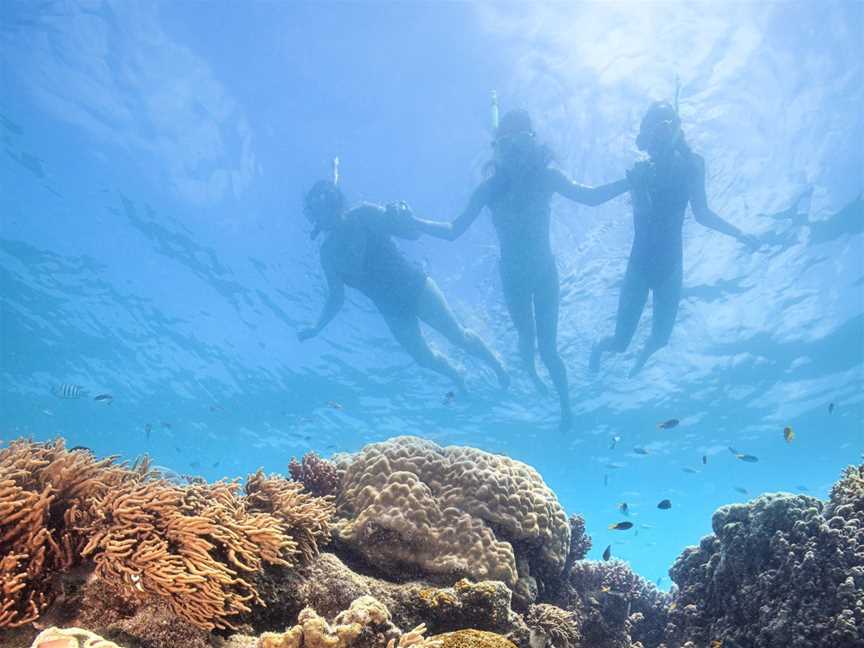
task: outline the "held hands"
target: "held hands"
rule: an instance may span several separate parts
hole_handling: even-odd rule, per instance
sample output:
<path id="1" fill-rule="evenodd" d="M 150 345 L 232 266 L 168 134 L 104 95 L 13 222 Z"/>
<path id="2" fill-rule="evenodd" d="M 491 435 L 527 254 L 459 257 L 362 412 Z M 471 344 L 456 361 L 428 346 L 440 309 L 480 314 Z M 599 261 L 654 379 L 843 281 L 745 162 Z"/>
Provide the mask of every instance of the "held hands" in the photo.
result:
<path id="1" fill-rule="evenodd" d="M 302 330 L 298 332 L 297 337 L 300 342 L 303 342 L 307 340 L 316 336 L 320 331 L 315 327 L 309 327 Z"/>
<path id="2" fill-rule="evenodd" d="M 758 251 L 762 247 L 762 243 L 759 238 L 753 235 L 741 232 L 735 237 L 739 242 L 747 247 L 750 251 Z"/>

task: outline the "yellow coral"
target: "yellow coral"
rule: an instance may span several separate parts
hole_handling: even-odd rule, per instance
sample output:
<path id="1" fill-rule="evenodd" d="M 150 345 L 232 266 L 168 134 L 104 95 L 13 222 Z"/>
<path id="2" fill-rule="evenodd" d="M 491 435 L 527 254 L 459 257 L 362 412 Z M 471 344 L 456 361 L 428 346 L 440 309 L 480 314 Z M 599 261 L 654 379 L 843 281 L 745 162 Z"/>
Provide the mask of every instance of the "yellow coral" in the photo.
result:
<path id="1" fill-rule="evenodd" d="M 516 648 L 516 646 L 504 636 L 490 632 L 471 629 L 466 629 L 453 632 L 437 635 L 431 638 L 434 641 L 439 641 L 442 648 Z"/>
<path id="2" fill-rule="evenodd" d="M 68 628 L 62 629 L 54 627 L 45 630 L 38 635 L 30 648 L 122 648 L 116 644 L 101 637 L 90 631 L 79 628 Z"/>

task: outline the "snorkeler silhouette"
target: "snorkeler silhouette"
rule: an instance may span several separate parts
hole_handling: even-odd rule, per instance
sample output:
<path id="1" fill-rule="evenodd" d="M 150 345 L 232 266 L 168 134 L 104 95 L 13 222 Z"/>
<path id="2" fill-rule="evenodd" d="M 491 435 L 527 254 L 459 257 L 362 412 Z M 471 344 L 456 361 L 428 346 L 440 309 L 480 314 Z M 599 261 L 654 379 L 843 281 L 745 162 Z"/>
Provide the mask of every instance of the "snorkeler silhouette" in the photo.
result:
<path id="1" fill-rule="evenodd" d="M 599 205 L 625 192 L 629 186 L 625 180 L 594 188 L 575 184 L 560 171 L 550 167 L 551 151 L 536 140 L 529 114 L 522 109 L 506 113 L 497 126 L 493 143 L 494 157 L 490 165 L 492 174 L 476 188 L 465 210 L 451 224 L 413 219 L 420 231 L 439 238 L 455 240 L 467 230 L 485 207 L 489 208 L 500 246 L 500 270 L 505 301 L 519 338 L 519 349 L 524 367 L 541 394 L 547 389 L 537 374 L 534 355 L 538 349 L 559 396 L 562 429 L 568 429 L 572 423 L 567 371 L 557 349 L 557 335 L 560 287 L 556 260 L 550 245 L 550 200 L 556 193 L 582 204 Z"/>
<path id="2" fill-rule="evenodd" d="M 704 226 L 733 237 L 754 249 L 759 247 L 758 241 L 721 218 L 708 207 L 705 188 L 705 166 L 703 158 L 691 150 L 685 140 L 677 110 L 668 102 L 655 102 L 649 108 L 642 120 L 636 145 L 649 155 L 650 160 L 637 162 L 628 174 L 632 199 L 635 232 L 630 256 L 619 299 L 615 334 L 596 343 L 592 350 L 589 367 L 592 372 L 598 372 L 603 352 L 621 353 L 628 348 L 644 309 L 649 291 L 653 292 L 652 332 L 630 372 L 631 378 L 641 370 L 651 355 L 668 343 L 677 314 L 682 288 L 682 230 L 685 211 L 689 201 L 696 221 Z"/>
<path id="3" fill-rule="evenodd" d="M 304 199 L 304 213 L 313 225 L 312 239 L 322 231 L 328 233 L 320 251 L 321 262 L 328 283 L 329 295 L 317 324 L 298 333 L 301 342 L 317 335 L 339 312 L 344 302 L 344 285 L 353 287 L 371 299 L 383 317 L 394 337 L 419 365 L 452 379 L 459 389 L 464 389 L 463 377 L 447 358 L 429 347 L 421 332 L 420 320 L 439 332 L 452 343 L 489 365 L 496 374 L 502 386 L 507 387 L 509 376 L 500 361 L 475 333 L 461 326 L 454 316 L 438 286 L 416 265 L 407 260 L 390 237 L 416 239 L 419 235 L 412 225 L 410 208 L 402 202 L 382 207 L 368 203 L 347 210 L 343 193 L 333 181 L 323 180 L 315 183 Z"/>

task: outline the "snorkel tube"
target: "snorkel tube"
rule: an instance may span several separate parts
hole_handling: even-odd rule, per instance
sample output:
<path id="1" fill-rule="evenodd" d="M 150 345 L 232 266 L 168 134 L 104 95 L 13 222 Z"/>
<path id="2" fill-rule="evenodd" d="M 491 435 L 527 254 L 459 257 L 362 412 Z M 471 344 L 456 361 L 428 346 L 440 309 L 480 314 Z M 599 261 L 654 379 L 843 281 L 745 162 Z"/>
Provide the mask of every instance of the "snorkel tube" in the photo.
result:
<path id="1" fill-rule="evenodd" d="M 306 216 L 313 224 L 313 228 L 310 234 L 310 239 L 315 240 L 322 230 L 319 224 L 312 213 L 314 209 L 313 204 L 318 204 L 326 202 L 332 203 L 334 208 L 340 208 L 344 199 L 339 188 L 340 176 L 339 170 L 340 164 L 339 156 L 333 158 L 332 163 L 332 173 L 330 181 L 322 180 L 316 183 L 306 196 L 305 200 L 304 211 Z"/>
<path id="2" fill-rule="evenodd" d="M 491 94 L 491 124 L 493 133 L 497 132 L 499 125 L 500 121 L 499 116 L 499 108 L 497 91 L 492 89 Z"/>

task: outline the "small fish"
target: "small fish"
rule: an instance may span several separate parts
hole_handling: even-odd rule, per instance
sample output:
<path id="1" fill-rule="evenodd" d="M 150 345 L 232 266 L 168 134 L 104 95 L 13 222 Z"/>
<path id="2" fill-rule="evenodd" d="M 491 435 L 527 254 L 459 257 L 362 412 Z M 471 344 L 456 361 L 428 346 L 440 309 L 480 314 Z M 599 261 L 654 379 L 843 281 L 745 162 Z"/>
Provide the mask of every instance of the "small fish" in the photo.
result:
<path id="1" fill-rule="evenodd" d="M 673 611 L 677 608 L 677 604 L 676 602 L 672 602 L 668 607 L 668 611 Z"/>
<path id="2" fill-rule="evenodd" d="M 443 402 L 444 405 L 452 405 L 455 401 L 456 397 L 456 393 L 453 391 L 449 391 L 444 395 Z"/>
<path id="3" fill-rule="evenodd" d="M 216 468 L 220 465 L 220 461 L 216 460 L 212 465 L 212 468 Z"/>
<path id="4" fill-rule="evenodd" d="M 831 414 L 835 409 L 835 403 L 831 402 L 828 406 L 828 413 Z"/>
<path id="5" fill-rule="evenodd" d="M 52 390 L 53 395 L 59 398 L 68 399 L 79 399 L 89 394 L 82 386 L 75 384 L 64 384 L 66 383 L 55 386 Z"/>
<path id="6" fill-rule="evenodd" d="M 331 400 L 327 402 L 327 406 L 332 409 L 339 411 L 344 410 L 344 408 L 342 404 L 336 401 L 332 400 Z"/>
<path id="7" fill-rule="evenodd" d="M 42 412 L 44 414 L 47 416 L 54 416 L 54 412 L 52 410 L 48 409 L 43 409 Z"/>
<path id="8" fill-rule="evenodd" d="M 702 458 L 702 463 L 703 465 L 707 465 L 708 459 L 707 455 L 703 455 Z"/>
<path id="9" fill-rule="evenodd" d="M 80 445 L 77 445 L 70 448 L 69 449 L 70 452 L 81 451 L 86 452 L 90 454 L 95 456 L 95 453 L 88 447 Z"/>
<path id="10" fill-rule="evenodd" d="M 198 468 L 200 467 L 200 463 L 197 461 L 193 461 L 188 463 L 188 465 L 193 468 Z"/>
<path id="11" fill-rule="evenodd" d="M 169 422 L 162 421 L 160 424 L 161 424 L 162 428 L 171 429 L 172 429 L 172 424 Z"/>
<path id="12" fill-rule="evenodd" d="M 108 405 L 112 404 L 113 400 L 113 396 L 108 393 L 103 393 L 95 396 L 93 400 L 99 402 L 104 402 Z"/>
<path id="13" fill-rule="evenodd" d="M 633 527 L 633 523 L 628 521 L 623 521 L 609 525 L 609 530 L 627 530 Z"/>
<path id="14" fill-rule="evenodd" d="M 617 445 L 621 440 L 621 436 L 615 435 L 611 437 L 609 449 L 614 450 Z"/>
<path id="15" fill-rule="evenodd" d="M 658 586 L 660 586 L 661 582 L 664 580 L 664 576 L 661 575 L 661 576 L 656 579 L 655 584 Z"/>
<path id="16" fill-rule="evenodd" d="M 710 644 L 710 648 L 722 648 L 723 644 L 723 641 L 718 639 L 713 639 Z"/>
<path id="17" fill-rule="evenodd" d="M 611 556 L 611 544 L 607 546 L 602 555 L 602 559 L 605 561 L 609 560 Z"/>
<path id="18" fill-rule="evenodd" d="M 739 486 L 735 486 L 737 487 L 734 487 L 734 490 L 740 493 L 745 495 L 749 495 L 749 491 L 745 488 Z"/>
<path id="19" fill-rule="evenodd" d="M 800 484 L 796 486 L 797 490 L 804 491 L 809 491 L 809 489 L 806 485 L 802 485 Z"/>
<path id="20" fill-rule="evenodd" d="M 612 462 L 608 464 L 607 463 L 607 468 L 614 469 L 619 469 L 624 468 L 624 464 L 616 463 L 617 462 Z"/>
<path id="21" fill-rule="evenodd" d="M 784 439 L 787 443 L 791 443 L 794 440 L 795 434 L 793 430 L 790 426 L 784 427 L 783 434 Z"/>
<path id="22" fill-rule="evenodd" d="M 740 454 L 736 449 L 730 446 L 727 446 L 727 448 L 732 454 L 738 456 L 736 455 Z"/>
<path id="23" fill-rule="evenodd" d="M 603 483 L 604 483 L 604 487 L 608 486 L 608 474 L 604 474 L 604 478 Z"/>
<path id="24" fill-rule="evenodd" d="M 699 472 L 698 470 L 690 467 L 686 467 L 682 468 L 683 472 L 690 474 L 698 474 Z"/>
<path id="25" fill-rule="evenodd" d="M 748 454 L 740 453 L 736 454 L 736 458 L 744 462 L 751 463 L 755 463 L 759 461 L 758 457 Z"/>
<path id="26" fill-rule="evenodd" d="M 209 411 L 211 412 L 224 411 L 224 408 L 220 405 L 215 404 L 211 404 L 210 406 L 209 404 Z"/>
<path id="27" fill-rule="evenodd" d="M 633 453 L 645 456 L 649 454 L 648 450 L 642 447 L 633 447 Z"/>
<path id="28" fill-rule="evenodd" d="M 658 429 L 671 429 L 679 425 L 680 421 L 674 418 L 657 424 Z"/>
<path id="29" fill-rule="evenodd" d="M 146 437 L 149 441 L 150 438 L 150 434 L 152 430 L 152 424 L 148 423 L 144 425 L 144 429 L 146 436 Z"/>
<path id="30" fill-rule="evenodd" d="M 649 524 L 641 524 L 640 527 L 645 530 L 650 530 L 654 528 L 654 526 Z"/>
<path id="31" fill-rule="evenodd" d="M 672 504 L 670 500 L 668 499 L 664 499 L 657 504 L 657 508 L 663 510 L 668 510 L 672 508 Z"/>
<path id="32" fill-rule="evenodd" d="M 627 503 L 623 502 L 618 505 L 618 510 L 623 514 L 627 516 L 629 516 L 629 507 Z"/>

